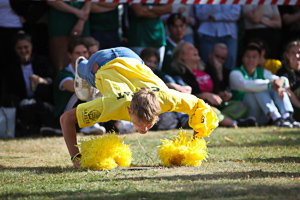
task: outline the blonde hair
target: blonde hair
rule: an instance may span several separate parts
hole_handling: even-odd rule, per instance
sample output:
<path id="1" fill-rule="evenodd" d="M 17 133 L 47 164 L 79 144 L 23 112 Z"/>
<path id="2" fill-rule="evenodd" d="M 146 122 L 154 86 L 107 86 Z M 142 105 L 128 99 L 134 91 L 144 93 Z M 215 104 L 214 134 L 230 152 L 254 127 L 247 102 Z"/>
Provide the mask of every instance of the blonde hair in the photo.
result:
<path id="1" fill-rule="evenodd" d="M 136 116 L 139 120 L 141 122 L 146 124 L 150 124 L 154 122 L 158 121 L 158 116 L 161 111 L 161 109 L 159 101 L 155 93 L 144 87 L 134 94 L 130 105 L 130 111 L 132 115 Z"/>
<path id="2" fill-rule="evenodd" d="M 210 52 L 214 52 L 214 50 L 218 47 L 219 47 L 228 51 L 227 45 L 224 43 L 218 43 L 214 45 L 212 51 Z"/>
<path id="3" fill-rule="evenodd" d="M 290 42 L 289 42 L 286 47 L 284 52 L 283 59 L 284 64 L 285 64 L 289 66 L 290 65 L 289 61 L 286 56 L 286 55 L 291 48 L 291 47 L 296 46 L 300 46 L 300 40 L 295 40 Z"/>
<path id="4" fill-rule="evenodd" d="M 172 58 L 171 66 L 175 68 L 179 73 L 183 74 L 186 72 L 186 68 L 187 69 L 191 71 L 191 70 L 187 64 L 181 59 L 181 55 L 185 53 L 185 44 L 189 43 L 187 42 L 180 42 L 173 51 Z M 200 71 L 203 71 L 205 69 L 204 64 L 201 60 L 200 60 L 197 67 Z"/>

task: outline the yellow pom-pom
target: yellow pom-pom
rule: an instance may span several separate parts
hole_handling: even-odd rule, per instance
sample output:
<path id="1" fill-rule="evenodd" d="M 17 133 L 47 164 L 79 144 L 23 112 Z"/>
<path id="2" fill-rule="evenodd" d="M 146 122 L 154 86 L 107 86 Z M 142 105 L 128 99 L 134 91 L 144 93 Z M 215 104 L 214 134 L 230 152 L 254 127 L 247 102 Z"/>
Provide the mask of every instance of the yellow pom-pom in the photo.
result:
<path id="1" fill-rule="evenodd" d="M 120 138 L 114 134 L 110 133 L 101 137 L 102 136 L 92 136 L 87 140 L 81 140 L 78 146 L 80 150 L 82 156 L 80 160 L 81 168 L 86 168 L 96 170 L 109 170 L 119 166 L 125 167 L 129 167 L 131 163 L 132 159 L 132 152 L 129 145 L 124 144 L 126 138 Z"/>
<path id="2" fill-rule="evenodd" d="M 219 120 L 218 119 L 216 114 L 210 106 L 202 100 L 200 99 L 198 99 L 198 103 L 197 108 L 194 115 L 190 117 L 189 121 L 189 125 L 197 132 L 198 132 L 197 136 L 200 137 L 209 137 L 209 136 L 211 133 L 218 125 Z"/>
<path id="3" fill-rule="evenodd" d="M 207 156 L 207 150 L 206 141 L 197 137 L 193 140 L 193 135 L 185 131 L 181 130 L 176 137 L 171 140 L 167 139 L 161 140 L 163 144 L 159 147 L 158 156 L 161 160 L 163 164 L 168 167 L 171 166 L 199 166 L 202 162 L 202 160 L 206 160 Z"/>

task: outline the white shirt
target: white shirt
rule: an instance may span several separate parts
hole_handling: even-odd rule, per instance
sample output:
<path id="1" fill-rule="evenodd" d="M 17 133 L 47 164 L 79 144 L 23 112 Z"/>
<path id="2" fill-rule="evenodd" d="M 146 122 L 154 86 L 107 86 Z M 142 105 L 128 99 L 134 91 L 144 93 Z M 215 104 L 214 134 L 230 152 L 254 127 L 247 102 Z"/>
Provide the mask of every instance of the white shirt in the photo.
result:
<path id="1" fill-rule="evenodd" d="M 0 0 L 0 27 L 11 28 L 22 28 L 22 24 L 18 15 L 14 13 L 14 12 L 11 8 L 9 0 Z"/>

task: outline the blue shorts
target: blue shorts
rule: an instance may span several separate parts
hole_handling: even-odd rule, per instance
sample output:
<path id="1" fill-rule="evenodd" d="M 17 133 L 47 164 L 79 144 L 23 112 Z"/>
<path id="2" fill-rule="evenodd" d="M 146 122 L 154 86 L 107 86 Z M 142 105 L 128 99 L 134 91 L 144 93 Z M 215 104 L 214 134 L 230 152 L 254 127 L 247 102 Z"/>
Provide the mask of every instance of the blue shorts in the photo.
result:
<path id="1" fill-rule="evenodd" d="M 125 47 L 116 47 L 118 48 L 113 48 L 101 50 L 92 55 L 88 61 L 86 60 L 82 61 L 78 66 L 78 73 L 81 78 L 85 79 L 90 86 L 95 87 L 95 73 L 92 69 L 92 67 L 95 62 L 97 63 L 99 67 L 98 70 L 102 66 L 118 57 L 125 57 L 134 58 L 138 60 L 143 64 L 144 64 L 143 60 L 134 52 L 130 49 Z"/>

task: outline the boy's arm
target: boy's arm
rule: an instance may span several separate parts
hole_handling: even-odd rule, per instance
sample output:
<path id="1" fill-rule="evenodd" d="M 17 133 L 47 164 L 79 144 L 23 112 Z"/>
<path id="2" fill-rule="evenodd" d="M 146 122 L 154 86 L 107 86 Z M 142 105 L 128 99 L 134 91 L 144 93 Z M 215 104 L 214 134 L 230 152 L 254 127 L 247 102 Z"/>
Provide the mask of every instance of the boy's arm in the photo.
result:
<path id="1" fill-rule="evenodd" d="M 172 89 L 162 92 L 160 97 L 162 101 L 161 107 L 163 112 L 172 112 L 172 111 L 185 113 L 189 115 L 189 123 L 190 127 L 194 129 L 194 135 L 197 135 L 199 137 L 208 137 L 214 128 L 215 129 L 218 125 L 218 119 L 215 113 L 211 107 L 206 103 L 202 100 L 193 95 L 178 92 L 179 91 L 171 90 Z"/>
<path id="2" fill-rule="evenodd" d="M 76 148 L 77 143 L 76 132 L 76 125 L 77 121 L 76 112 L 76 108 L 74 108 L 64 113 L 60 118 L 60 122 L 63 133 L 64 138 L 70 155 L 72 157 L 78 153 L 79 153 L 79 150 L 77 146 Z M 77 168 L 80 168 L 80 166 L 78 162 L 74 162 L 74 166 Z"/>

